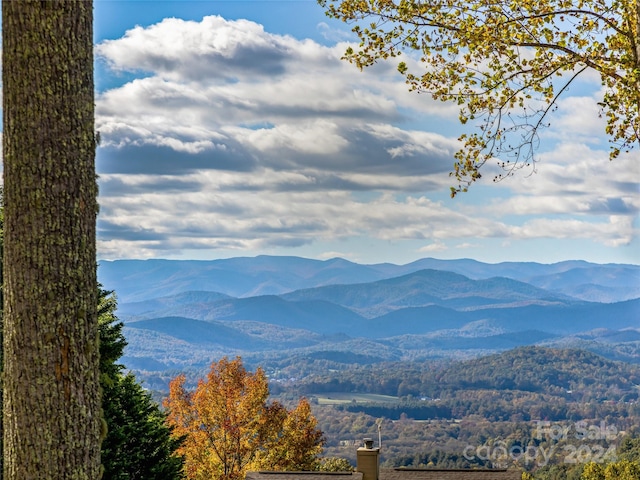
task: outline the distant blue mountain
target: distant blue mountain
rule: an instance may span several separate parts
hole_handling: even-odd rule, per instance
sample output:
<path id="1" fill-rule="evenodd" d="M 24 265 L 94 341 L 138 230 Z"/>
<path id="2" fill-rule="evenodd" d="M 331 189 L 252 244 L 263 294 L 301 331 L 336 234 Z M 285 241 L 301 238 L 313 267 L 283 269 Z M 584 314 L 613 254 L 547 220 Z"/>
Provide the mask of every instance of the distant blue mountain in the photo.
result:
<path id="1" fill-rule="evenodd" d="M 116 289 L 121 300 L 126 302 L 139 301 L 191 291 L 214 291 L 237 297 L 279 294 L 297 289 L 337 283 L 357 283 L 381 279 L 391 276 L 377 270 L 374 266 L 359 265 L 342 259 L 335 259 L 323 261 L 292 257 L 257 256 L 259 257 L 242 257 L 209 261 L 155 260 L 130 260 L 100 261 L 98 271 L 99 280 L 108 289 Z"/>
<path id="2" fill-rule="evenodd" d="M 208 322 L 181 317 L 164 317 L 128 323 L 129 328 L 141 329 L 161 332 L 174 338 L 194 344 L 222 344 L 227 347 L 252 349 L 258 346 L 264 347 L 267 345 L 262 344 L 244 333 L 229 327 L 219 322 Z"/>
<path id="3" fill-rule="evenodd" d="M 640 267 L 632 265 L 601 265 L 578 261 L 553 264 L 521 263 L 487 264 L 468 259 L 448 260 L 423 259 L 407 265 L 360 265 L 341 259 L 322 261 L 291 257 L 261 256 L 210 261 L 126 260 L 99 263 L 99 279 L 105 288 L 115 290 L 119 300 L 118 316 L 125 322 L 125 334 L 129 343 L 123 360 L 148 375 L 155 371 L 201 366 L 223 355 L 241 355 L 257 364 L 287 358 L 340 359 L 368 363 L 385 360 L 422 359 L 448 357 L 457 358 L 502 351 L 516 346 L 537 344 L 585 348 L 608 357 L 640 363 Z"/>
<path id="4" fill-rule="evenodd" d="M 295 291 L 281 296 L 288 300 L 325 300 L 345 306 L 359 312 L 368 317 L 372 317 L 401 308 L 434 305 L 443 306 L 459 310 L 534 303 L 552 304 L 557 303 L 566 304 L 582 302 L 562 294 L 558 294 L 521 282 L 507 278 L 494 278 L 474 280 L 457 273 L 435 270 L 420 270 L 403 276 L 368 283 L 347 285 L 335 285 Z"/>
<path id="5" fill-rule="evenodd" d="M 257 256 L 206 261 L 184 260 L 133 260 L 99 261 L 98 277 L 105 288 L 116 290 L 121 301 L 126 303 L 173 295 L 190 291 L 204 291 L 217 292 L 236 297 L 247 297 L 259 295 L 276 295 L 302 289 L 331 285 L 366 283 L 401 276 L 425 269 L 453 272 L 474 280 L 501 277 L 517 280 L 548 290 L 586 300 L 613 302 L 640 297 L 640 265 L 594 264 L 582 261 L 571 261 L 548 264 L 525 262 L 510 262 L 489 264 L 467 259 L 455 260 L 440 260 L 427 258 L 405 265 L 384 264 L 362 265 L 337 258 L 323 261 L 296 257 L 274 256 Z"/>
<path id="6" fill-rule="evenodd" d="M 129 316 L 140 315 L 149 312 L 157 312 L 166 309 L 174 309 L 177 307 L 183 307 L 193 305 L 209 304 L 224 299 L 232 298 L 227 295 L 216 292 L 189 291 L 166 297 L 162 297 L 138 302 L 126 303 L 120 303 L 118 308 L 119 314 Z"/>

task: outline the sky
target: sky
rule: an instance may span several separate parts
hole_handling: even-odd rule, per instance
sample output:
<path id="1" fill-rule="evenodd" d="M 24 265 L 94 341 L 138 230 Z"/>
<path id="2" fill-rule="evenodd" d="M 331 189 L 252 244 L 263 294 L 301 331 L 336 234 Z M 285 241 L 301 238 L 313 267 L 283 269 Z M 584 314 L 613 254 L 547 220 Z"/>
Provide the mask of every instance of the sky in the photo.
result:
<path id="1" fill-rule="evenodd" d="M 347 24 L 326 17 L 316 1 L 146 1 L 96 0 L 94 13 L 96 65 L 96 127 L 102 137 L 96 160 L 100 186 L 98 230 L 99 259 L 145 258 L 206 259 L 262 255 L 291 255 L 320 259 L 339 257 L 361 263 L 408 263 L 420 258 L 473 258 L 484 262 L 529 261 L 548 263 L 577 258 L 598 263 L 640 263 L 640 159 L 638 151 L 609 162 L 607 141 L 597 105 L 599 78 L 587 76 L 561 99 L 541 140 L 536 167 L 498 183 L 491 182 L 495 167 L 488 164 L 482 180 L 452 200 L 449 194 L 453 159 L 463 127 L 459 124 L 457 107 L 410 91 L 392 61 L 361 71 L 339 57 L 356 41 Z"/>

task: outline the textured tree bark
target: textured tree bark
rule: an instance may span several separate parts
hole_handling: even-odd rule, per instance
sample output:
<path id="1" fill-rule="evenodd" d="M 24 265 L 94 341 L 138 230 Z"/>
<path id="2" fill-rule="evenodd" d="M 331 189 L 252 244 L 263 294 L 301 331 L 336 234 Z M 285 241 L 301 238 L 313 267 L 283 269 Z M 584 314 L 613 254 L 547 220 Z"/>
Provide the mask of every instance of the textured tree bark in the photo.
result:
<path id="1" fill-rule="evenodd" d="M 95 227 L 97 209 L 95 167 L 94 99 L 92 32 L 92 2 L 68 0 L 14 0 L 2 2 L 2 65 L 4 134 L 4 304 L 4 478 L 8 480 L 47 479 L 100 479 L 100 406 L 98 369 L 99 353 L 96 309 L 97 301 Z"/>

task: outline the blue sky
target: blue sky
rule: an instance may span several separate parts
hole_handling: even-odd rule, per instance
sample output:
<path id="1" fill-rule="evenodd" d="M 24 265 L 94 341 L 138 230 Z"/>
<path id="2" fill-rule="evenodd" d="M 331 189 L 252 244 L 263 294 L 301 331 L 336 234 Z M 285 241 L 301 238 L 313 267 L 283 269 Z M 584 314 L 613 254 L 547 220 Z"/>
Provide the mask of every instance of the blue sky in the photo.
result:
<path id="1" fill-rule="evenodd" d="M 95 0 L 97 124 L 102 140 L 97 156 L 101 210 L 98 223 L 99 256 L 103 259 L 130 258 L 208 259 L 265 254 L 302 256 L 321 259 L 339 256 L 362 263 L 407 263 L 422 257 L 473 258 L 486 262 L 531 261 L 546 263 L 579 258 L 600 263 L 640 263 L 639 218 L 640 158 L 636 152 L 609 163 L 607 144 L 597 110 L 598 78 L 587 77 L 562 100 L 543 136 L 536 169 L 496 184 L 491 182 L 493 165 L 489 165 L 482 181 L 454 199 L 449 199 L 450 172 L 461 131 L 455 106 L 432 101 L 428 96 L 409 92 L 394 63 L 382 63 L 362 72 L 339 58 L 353 39 L 349 26 L 328 18 L 314 1 L 145 1 Z"/>

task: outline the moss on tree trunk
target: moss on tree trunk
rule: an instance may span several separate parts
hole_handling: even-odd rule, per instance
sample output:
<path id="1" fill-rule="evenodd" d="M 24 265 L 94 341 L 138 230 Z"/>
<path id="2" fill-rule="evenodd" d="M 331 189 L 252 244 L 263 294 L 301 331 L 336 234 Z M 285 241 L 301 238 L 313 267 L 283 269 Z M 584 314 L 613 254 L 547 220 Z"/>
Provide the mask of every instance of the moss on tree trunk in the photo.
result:
<path id="1" fill-rule="evenodd" d="M 99 357 L 97 320 L 95 229 L 97 207 L 96 200 L 92 31 L 92 1 L 35 1 L 2 1 L 3 80 L 5 221 L 4 258 L 4 478 L 9 480 L 44 479 L 95 479 L 100 477 L 100 408 L 98 368 Z"/>

